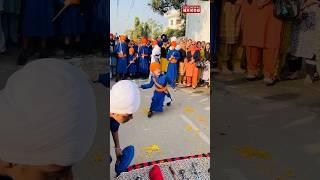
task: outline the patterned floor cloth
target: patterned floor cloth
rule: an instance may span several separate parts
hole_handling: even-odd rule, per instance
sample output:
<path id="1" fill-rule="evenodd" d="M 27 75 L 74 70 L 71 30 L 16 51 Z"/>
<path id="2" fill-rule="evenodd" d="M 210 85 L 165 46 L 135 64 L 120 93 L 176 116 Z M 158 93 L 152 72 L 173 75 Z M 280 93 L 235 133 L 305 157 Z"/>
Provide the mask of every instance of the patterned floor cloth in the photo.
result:
<path id="1" fill-rule="evenodd" d="M 158 164 L 161 169 L 161 171 L 165 180 L 175 180 L 173 179 L 182 180 L 209 180 L 210 178 L 209 167 L 210 169 L 210 153 L 198 155 L 173 158 L 161 160 L 145 163 L 137 164 L 129 167 L 127 172 L 122 173 L 117 177 L 113 179 L 118 180 L 149 180 L 149 172 L 153 165 Z M 174 173 L 174 175 L 170 170 L 170 166 Z"/>

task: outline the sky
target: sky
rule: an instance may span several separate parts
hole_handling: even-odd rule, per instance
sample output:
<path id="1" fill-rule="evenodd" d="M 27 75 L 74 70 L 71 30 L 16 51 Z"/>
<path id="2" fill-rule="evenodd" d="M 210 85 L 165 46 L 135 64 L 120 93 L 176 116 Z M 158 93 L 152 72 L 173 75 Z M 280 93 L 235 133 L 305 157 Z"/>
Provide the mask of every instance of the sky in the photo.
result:
<path id="1" fill-rule="evenodd" d="M 167 19 L 159 14 L 153 11 L 149 5 L 148 7 L 148 3 L 152 1 L 150 0 L 110 0 L 110 29 L 112 33 L 116 33 L 121 34 L 125 32 L 127 30 L 133 27 L 135 17 L 139 17 L 140 21 L 146 22 L 149 18 L 151 18 L 157 21 L 158 23 L 163 25 L 163 27 L 167 26 Z M 119 8 L 117 8 L 117 1 L 119 1 Z"/>

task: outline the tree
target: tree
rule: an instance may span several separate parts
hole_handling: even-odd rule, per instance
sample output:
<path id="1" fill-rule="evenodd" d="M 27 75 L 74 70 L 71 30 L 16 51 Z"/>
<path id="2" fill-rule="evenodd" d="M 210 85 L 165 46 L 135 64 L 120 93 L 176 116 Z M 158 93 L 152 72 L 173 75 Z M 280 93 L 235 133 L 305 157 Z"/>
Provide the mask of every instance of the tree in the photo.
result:
<path id="1" fill-rule="evenodd" d="M 158 24 L 155 20 L 151 19 L 149 19 L 145 22 L 141 22 L 139 18 L 137 17 L 135 17 L 134 22 L 134 26 L 133 28 L 126 31 L 125 33 L 131 37 L 129 38 L 134 38 L 147 37 L 153 39 L 161 35 L 162 33 L 162 25 Z"/>
<path id="2" fill-rule="evenodd" d="M 151 3 L 147 4 L 152 8 L 154 12 L 158 12 L 160 15 L 164 15 L 166 13 L 171 9 L 181 9 L 182 4 L 186 1 L 184 0 L 151 0 Z"/>
<path id="3" fill-rule="evenodd" d="M 177 31 L 169 28 L 165 31 L 165 33 L 169 39 L 174 36 L 175 36 L 175 31 Z"/>
<path id="4" fill-rule="evenodd" d="M 163 27 L 162 25 L 157 23 L 155 20 L 150 18 L 150 19 L 147 20 L 147 22 L 149 26 L 151 29 L 151 38 L 154 39 L 160 36 L 163 32 Z"/>
<path id="5" fill-rule="evenodd" d="M 137 17 L 135 17 L 134 22 L 134 27 L 137 28 L 140 24 L 140 19 Z"/>
<path id="6" fill-rule="evenodd" d="M 185 2 L 185 0 L 151 0 L 151 3 L 147 4 L 154 10 L 152 11 L 159 13 L 160 15 L 164 15 L 166 13 L 171 9 L 175 9 L 179 10 Z M 167 34 L 168 38 L 169 36 L 167 33 L 171 34 L 169 35 L 173 34 L 173 36 L 182 37 L 180 36 L 185 36 L 186 22 L 186 16 L 184 13 L 180 13 L 180 18 L 185 21 L 184 22 L 182 25 L 182 26 L 181 30 L 170 30 L 168 29 L 166 34 Z"/>
<path id="7" fill-rule="evenodd" d="M 183 29 L 179 30 L 173 29 L 168 28 L 164 33 L 166 34 L 169 39 L 174 36 L 177 37 L 181 37 L 185 36 L 185 30 Z"/>

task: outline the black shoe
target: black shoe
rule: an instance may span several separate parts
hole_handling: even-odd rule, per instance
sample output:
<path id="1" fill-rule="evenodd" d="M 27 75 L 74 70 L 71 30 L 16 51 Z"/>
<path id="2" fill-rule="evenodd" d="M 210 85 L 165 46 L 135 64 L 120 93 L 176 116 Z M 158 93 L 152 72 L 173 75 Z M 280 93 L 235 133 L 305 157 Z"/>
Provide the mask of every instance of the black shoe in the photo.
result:
<path id="1" fill-rule="evenodd" d="M 40 52 L 39 58 L 48 58 L 49 56 L 48 57 L 48 52 L 44 49 L 43 48 Z"/>
<path id="2" fill-rule="evenodd" d="M 79 58 L 83 58 L 84 57 L 82 51 L 83 53 L 82 48 L 80 42 L 76 42 L 74 46 L 73 55 L 74 57 Z"/>
<path id="3" fill-rule="evenodd" d="M 66 45 L 65 49 L 64 50 L 64 59 L 72 59 L 72 53 L 70 45 Z"/>
<path id="4" fill-rule="evenodd" d="M 169 102 L 168 101 L 167 106 L 170 106 L 171 104 L 171 102 Z"/>
<path id="5" fill-rule="evenodd" d="M 151 118 L 153 114 L 152 110 L 151 112 L 150 110 L 148 113 L 148 118 Z"/>
<path id="6" fill-rule="evenodd" d="M 232 61 L 228 60 L 230 61 L 227 61 L 227 69 L 230 71 L 234 71 L 234 67 Z"/>
<path id="7" fill-rule="evenodd" d="M 28 51 L 27 50 L 23 50 L 19 55 L 17 61 L 17 65 L 25 65 L 27 63 L 28 59 Z"/>

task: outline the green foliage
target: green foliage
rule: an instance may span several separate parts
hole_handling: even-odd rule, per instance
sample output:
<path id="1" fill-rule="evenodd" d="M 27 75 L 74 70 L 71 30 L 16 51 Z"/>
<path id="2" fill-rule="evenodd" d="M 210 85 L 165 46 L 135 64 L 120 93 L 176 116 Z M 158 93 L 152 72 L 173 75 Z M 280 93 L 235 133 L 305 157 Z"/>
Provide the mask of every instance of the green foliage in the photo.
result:
<path id="1" fill-rule="evenodd" d="M 148 4 L 152 9 L 155 12 L 160 13 L 158 14 L 163 15 L 166 13 L 171 9 L 175 9 L 180 10 L 182 6 L 185 2 L 185 0 L 151 0 L 151 3 Z M 167 29 L 165 33 L 169 37 L 175 36 L 178 37 L 185 36 L 185 32 L 186 26 L 185 22 L 186 22 L 186 14 L 182 13 L 180 13 L 180 18 L 185 21 L 182 25 L 182 29 L 181 30 L 177 30 Z"/>
<path id="2" fill-rule="evenodd" d="M 163 27 L 154 20 L 152 19 L 148 19 L 148 21 L 142 23 L 138 17 L 135 17 L 134 22 L 134 27 L 131 29 L 126 31 L 125 33 L 131 37 L 129 38 L 138 38 L 145 37 L 152 38 L 152 39 L 157 37 L 161 35 Z"/>
<path id="3" fill-rule="evenodd" d="M 147 19 L 149 20 L 145 23 L 149 23 L 148 24 L 151 29 L 151 38 L 154 39 L 160 36 L 161 36 L 161 35 L 163 32 L 163 27 L 162 25 L 157 23 L 156 21 L 152 19 Z"/>
<path id="4" fill-rule="evenodd" d="M 154 12 L 160 13 L 158 14 L 163 15 L 171 9 L 173 8 L 176 9 L 181 9 L 182 4 L 186 1 L 184 0 L 151 0 L 151 3 L 147 4 L 153 9 Z"/>
<path id="5" fill-rule="evenodd" d="M 164 33 L 166 34 L 169 39 L 174 36 L 177 37 L 181 37 L 185 36 L 185 28 L 183 28 L 180 30 L 172 29 L 168 28 Z"/>
<path id="6" fill-rule="evenodd" d="M 137 17 L 135 17 L 134 22 L 134 27 L 137 28 L 140 24 L 140 19 Z"/>

